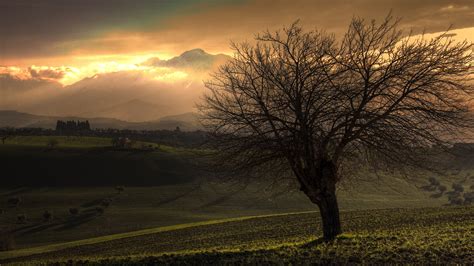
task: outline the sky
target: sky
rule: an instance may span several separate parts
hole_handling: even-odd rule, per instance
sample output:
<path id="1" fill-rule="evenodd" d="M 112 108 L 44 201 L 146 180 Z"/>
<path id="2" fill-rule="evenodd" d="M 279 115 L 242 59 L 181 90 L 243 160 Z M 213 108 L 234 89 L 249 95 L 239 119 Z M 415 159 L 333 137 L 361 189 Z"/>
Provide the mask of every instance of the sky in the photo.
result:
<path id="1" fill-rule="evenodd" d="M 181 70 L 159 69 L 141 64 L 151 58 L 169 59 L 191 49 L 200 48 L 211 54 L 231 54 L 230 41 L 240 42 L 250 40 L 259 32 L 281 28 L 297 20 L 307 29 L 318 28 L 341 37 L 353 17 L 381 20 L 390 12 L 401 19 L 401 27 L 420 33 L 432 33 L 444 31 L 450 28 L 457 31 L 459 39 L 474 37 L 474 0 L 468 0 L 263 0 L 85 0 L 0 0 L 0 75 L 8 75 L 22 80 L 49 81 L 63 86 L 70 85 L 97 74 L 121 71 L 134 71 L 153 74 L 156 79 L 173 81 L 189 77 Z"/>
<path id="2" fill-rule="evenodd" d="M 293 1 L 283 0 L 138 0 L 0 0 L 0 53 L 2 65 L 61 64 L 73 63 L 80 64 L 82 60 L 105 60 L 109 58 L 157 54 L 167 57 L 198 47 L 212 53 L 229 52 L 229 40 L 239 40 L 250 38 L 257 32 L 270 28 L 280 27 L 299 19 L 308 26 L 322 28 L 334 33 L 342 33 L 353 16 L 381 19 L 391 10 L 395 16 L 403 18 L 402 22 L 403 26 L 429 32 L 444 30 L 451 25 L 455 28 L 474 27 L 474 1 L 470 0 L 345 0 L 297 0 Z"/>

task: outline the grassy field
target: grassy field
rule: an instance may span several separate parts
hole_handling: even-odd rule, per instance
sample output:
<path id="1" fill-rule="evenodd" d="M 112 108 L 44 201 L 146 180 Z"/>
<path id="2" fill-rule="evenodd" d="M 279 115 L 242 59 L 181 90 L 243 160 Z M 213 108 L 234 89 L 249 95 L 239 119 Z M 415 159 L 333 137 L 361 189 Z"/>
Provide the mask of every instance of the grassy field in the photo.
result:
<path id="1" fill-rule="evenodd" d="M 0 187 L 0 233 L 9 235 L 17 250 L 12 253 L 0 253 L 0 257 L 35 248 L 43 252 L 55 245 L 53 249 L 95 243 L 122 237 L 138 236 L 142 234 L 153 235 L 171 232 L 179 237 L 185 228 L 199 228 L 213 231 L 221 219 L 235 219 L 239 226 L 248 220 L 241 217 L 315 211 L 316 207 L 299 191 L 273 186 L 265 182 L 254 182 L 241 187 L 217 181 L 209 182 L 195 166 L 189 156 L 193 152 L 163 145 L 143 143 L 154 147 L 150 150 L 138 148 L 123 150 L 111 149 L 109 139 L 82 137 L 56 137 L 59 145 L 52 149 L 46 146 L 51 137 L 16 137 L 8 139 L 6 144 L 0 146 L 0 160 L 3 174 Z M 389 173 L 364 173 L 364 178 L 353 183 L 346 183 L 338 189 L 339 204 L 345 215 L 347 232 L 357 232 L 357 246 L 377 245 L 376 239 L 364 233 L 368 228 L 353 227 L 353 220 L 366 224 L 372 220 L 400 219 L 405 215 L 406 223 L 400 222 L 400 236 L 409 239 L 408 235 L 414 233 L 408 221 L 417 221 L 420 229 L 426 224 L 429 236 L 418 236 L 428 242 L 427 237 L 437 233 L 446 237 L 449 232 L 441 228 L 447 223 L 437 226 L 432 217 L 459 216 L 459 226 L 465 223 L 464 218 L 472 218 L 472 208 L 463 208 L 401 210 L 400 208 L 416 208 L 439 207 L 447 205 L 453 182 L 462 184 L 466 192 L 471 191 L 474 180 L 473 165 L 468 161 L 437 175 L 420 172 L 407 177 Z M 244 237 L 246 245 L 230 242 L 217 252 L 211 244 L 216 238 L 188 239 L 189 244 L 182 244 L 182 248 L 158 248 L 152 251 L 129 253 L 133 260 L 148 260 L 143 255 L 150 254 L 158 256 L 149 259 L 165 262 L 169 260 L 214 259 L 219 260 L 229 257 L 245 261 L 251 254 L 258 260 L 279 260 L 280 253 L 302 256 L 308 252 L 310 257 L 319 261 L 320 257 L 313 257 L 312 250 L 300 249 L 300 245 L 310 240 L 311 236 L 319 232 L 317 214 L 301 214 L 259 218 L 255 221 L 266 221 L 271 227 L 281 219 L 307 220 L 307 230 L 304 236 L 281 238 L 269 235 L 269 239 L 281 239 L 276 242 L 258 244 L 255 239 Z M 448 189 L 443 194 L 428 185 L 428 177 L 434 177 Z M 195 250 L 195 246 L 187 248 L 191 242 L 201 243 L 204 250 Z M 392 218 L 389 210 L 372 212 L 366 210 L 395 208 Z M 179 252 L 177 256 L 161 256 L 161 252 Z M 22 199 L 20 204 L 12 205 L 7 202 L 16 198 Z M 418 220 L 417 211 L 425 213 L 423 220 Z M 166 239 L 166 243 L 182 243 L 175 239 Z M 133 250 L 128 244 L 113 243 L 128 249 Z M 266 229 L 257 226 L 266 240 Z M 51 217 L 45 221 L 44 212 L 50 213 Z M 78 214 L 71 214 L 69 209 L 77 209 Z M 117 186 L 123 186 L 123 191 L 116 190 Z M 66 245 L 62 243 L 82 240 Z M 376 234 L 383 234 L 380 227 Z M 26 218 L 20 221 L 19 216 Z"/>
<path id="2" fill-rule="evenodd" d="M 145 187 L 125 187 L 123 192 L 119 193 L 113 186 L 91 187 L 27 187 L 7 189 L 0 189 L 0 208 L 3 212 L 0 216 L 0 228 L 14 232 L 16 248 L 23 248 L 125 232 L 162 226 L 244 216 L 274 214 L 301 211 L 313 211 L 317 209 L 300 191 L 273 191 L 264 184 L 251 184 L 244 188 L 240 188 L 223 184 L 215 184 L 195 181 L 190 183 Z M 403 179 L 381 177 L 381 179 L 371 182 L 360 182 L 352 189 L 340 189 L 338 193 L 341 210 L 356 210 L 388 208 L 412 208 L 442 206 L 448 204 L 447 193 L 440 196 L 434 192 L 419 189 L 425 181 L 421 181 L 418 187 Z M 23 200 L 18 207 L 7 205 L 7 199 L 19 197 Z M 44 221 L 43 215 L 46 210 L 54 215 L 49 221 Z M 77 208 L 80 214 L 70 215 L 69 208 Z M 25 214 L 27 221 L 18 222 L 17 216 Z M 441 181 L 448 186 L 448 181 Z M 96 209 L 101 208 L 103 213 Z"/>
<path id="3" fill-rule="evenodd" d="M 1 182 L 2 187 L 35 186 L 103 186 L 129 185 L 144 186 L 183 183 L 191 181 L 199 175 L 198 170 L 194 168 L 188 159 L 190 151 L 171 147 L 154 143 L 136 142 L 131 149 L 117 149 L 111 148 L 111 138 L 51 136 L 19 136 L 8 138 L 5 144 L 0 145 L 0 160 L 4 177 Z M 46 146 L 51 139 L 56 140 L 58 144 L 53 148 Z"/>
<path id="4" fill-rule="evenodd" d="M 219 263 L 287 263 L 298 264 L 311 262 L 316 263 L 455 263 L 474 264 L 474 249 L 472 245 L 474 241 L 474 207 L 444 207 L 437 208 L 347 211 L 342 213 L 343 226 L 345 233 L 330 243 L 323 243 L 317 238 L 321 233 L 318 213 L 311 212 L 244 218 L 171 228 L 164 228 L 125 237 L 121 235 L 92 240 L 87 243 L 79 243 L 20 252 L 16 251 L 0 253 L 0 258 L 5 262 L 16 262 L 27 261 L 31 263 L 66 261 L 71 260 L 81 263 L 105 263 L 109 264 L 146 263 L 212 264 Z"/>

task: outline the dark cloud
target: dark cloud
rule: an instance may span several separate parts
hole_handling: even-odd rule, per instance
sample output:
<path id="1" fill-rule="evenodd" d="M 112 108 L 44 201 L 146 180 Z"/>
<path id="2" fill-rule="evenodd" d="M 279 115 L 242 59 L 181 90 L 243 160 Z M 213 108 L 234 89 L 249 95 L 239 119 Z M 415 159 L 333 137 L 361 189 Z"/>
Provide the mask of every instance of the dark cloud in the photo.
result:
<path id="1" fill-rule="evenodd" d="M 139 0 L 135 1 L 123 0 L 46 0 L 39 1 L 32 0 L 0 0 L 0 50 L 0 64 L 1 58 L 43 56 L 51 56 L 69 52 L 63 49 L 62 43 L 80 40 L 93 40 L 110 31 L 138 31 L 152 27 L 160 26 L 162 21 L 178 15 L 185 15 L 218 2 L 217 0 L 207 0 L 198 2 L 190 0 Z M 226 3 L 233 1 L 219 1 Z"/>
<path id="2" fill-rule="evenodd" d="M 43 68 L 33 67 L 29 67 L 28 70 L 32 78 L 37 79 L 51 79 L 56 80 L 60 79 L 64 77 L 66 73 L 66 69 L 49 67 Z"/>
<path id="3" fill-rule="evenodd" d="M 136 51 L 143 49 L 150 51 L 178 52 L 197 47 L 214 52 L 224 51 L 227 47 L 230 39 L 239 40 L 252 37 L 254 33 L 288 24 L 300 18 L 304 25 L 326 29 L 337 34 L 342 34 L 353 16 L 382 19 L 391 9 L 395 17 L 403 17 L 402 25 L 420 31 L 432 32 L 446 30 L 451 25 L 455 28 L 474 27 L 474 1 L 470 0 L 339 0 L 258 0 L 228 1 L 209 0 L 203 1 L 181 0 L 67 0 L 45 0 L 41 1 L 29 0 L 0 0 L 0 65 L 3 60 L 10 62 L 16 58 L 49 57 L 67 55 L 79 50 L 83 53 L 124 53 L 131 50 Z M 120 34 L 120 38 L 108 38 L 110 33 Z"/>

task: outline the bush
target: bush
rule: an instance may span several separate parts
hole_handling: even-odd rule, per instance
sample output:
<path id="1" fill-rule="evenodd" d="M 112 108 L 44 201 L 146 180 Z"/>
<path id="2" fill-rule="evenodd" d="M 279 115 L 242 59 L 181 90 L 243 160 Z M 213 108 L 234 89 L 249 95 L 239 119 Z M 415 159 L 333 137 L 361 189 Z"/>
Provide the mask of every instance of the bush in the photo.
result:
<path id="1" fill-rule="evenodd" d="M 119 186 L 115 187 L 115 190 L 118 191 L 116 192 L 120 194 L 121 193 L 124 191 L 124 187 L 122 186 Z"/>
<path id="2" fill-rule="evenodd" d="M 95 210 L 98 214 L 103 214 L 105 212 L 104 208 L 100 207 L 96 207 Z"/>
<path id="3" fill-rule="evenodd" d="M 447 187 L 443 185 L 439 185 L 441 186 L 438 186 L 439 191 L 442 193 L 444 193 L 447 189 Z"/>
<path id="4" fill-rule="evenodd" d="M 0 209 L 0 215 L 4 214 L 6 212 L 2 209 Z"/>
<path id="5" fill-rule="evenodd" d="M 429 178 L 428 179 L 429 183 L 433 186 L 435 186 L 435 187 L 440 185 L 439 179 L 438 181 L 435 177 L 431 177 Z"/>
<path id="6" fill-rule="evenodd" d="M 46 210 L 43 214 L 43 217 L 44 221 L 51 221 L 53 218 L 53 214 L 50 212 Z"/>
<path id="7" fill-rule="evenodd" d="M 21 197 L 12 197 L 8 199 L 7 202 L 8 205 L 18 207 L 22 202 L 22 201 Z"/>
<path id="8" fill-rule="evenodd" d="M 78 215 L 79 213 L 79 209 L 77 208 L 69 208 L 69 213 L 74 216 Z"/>
<path id="9" fill-rule="evenodd" d="M 464 188 L 462 184 L 458 183 L 453 183 L 452 185 L 452 189 L 456 192 L 463 192 L 464 190 Z"/>
<path id="10" fill-rule="evenodd" d="M 461 193 L 457 192 L 451 192 L 453 193 L 449 193 L 448 196 L 448 201 L 450 201 L 450 202 L 456 199 L 461 198 L 462 198 L 462 197 Z"/>
<path id="11" fill-rule="evenodd" d="M 17 217 L 17 222 L 20 223 L 25 223 L 27 220 L 27 215 L 25 214 L 19 214 Z"/>
<path id="12" fill-rule="evenodd" d="M 459 192 L 455 191 L 455 192 L 449 194 L 448 196 L 448 200 L 451 205 L 462 205 L 464 202 L 462 196 L 463 195 Z"/>
<path id="13" fill-rule="evenodd" d="M 111 203 L 111 200 L 109 199 L 103 199 L 101 203 L 101 207 L 102 206 L 105 208 L 109 207 Z"/>
<path id="14" fill-rule="evenodd" d="M 469 193 L 464 193 L 464 204 L 472 204 L 474 201 L 474 192 L 467 192 Z"/>

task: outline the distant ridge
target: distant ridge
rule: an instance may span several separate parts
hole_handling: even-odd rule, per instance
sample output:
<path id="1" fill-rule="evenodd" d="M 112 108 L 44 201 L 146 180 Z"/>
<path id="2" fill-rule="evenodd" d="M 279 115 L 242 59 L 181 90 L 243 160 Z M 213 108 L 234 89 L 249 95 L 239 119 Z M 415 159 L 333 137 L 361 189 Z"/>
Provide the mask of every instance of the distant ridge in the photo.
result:
<path id="1" fill-rule="evenodd" d="M 125 129 L 142 130 L 173 130 L 179 126 L 181 130 L 190 131 L 201 129 L 198 122 L 198 115 L 194 113 L 188 113 L 164 117 L 158 120 L 146 122 L 129 122 L 117 119 L 109 118 L 103 118 L 99 117 L 95 118 L 88 118 L 72 116 L 48 116 L 36 115 L 14 111 L 15 110 L 0 110 L 0 128 L 4 127 L 23 128 L 31 127 L 32 128 L 37 128 L 54 129 L 56 126 L 57 120 L 82 120 L 80 121 L 88 120 L 92 129 L 103 128 Z"/>

